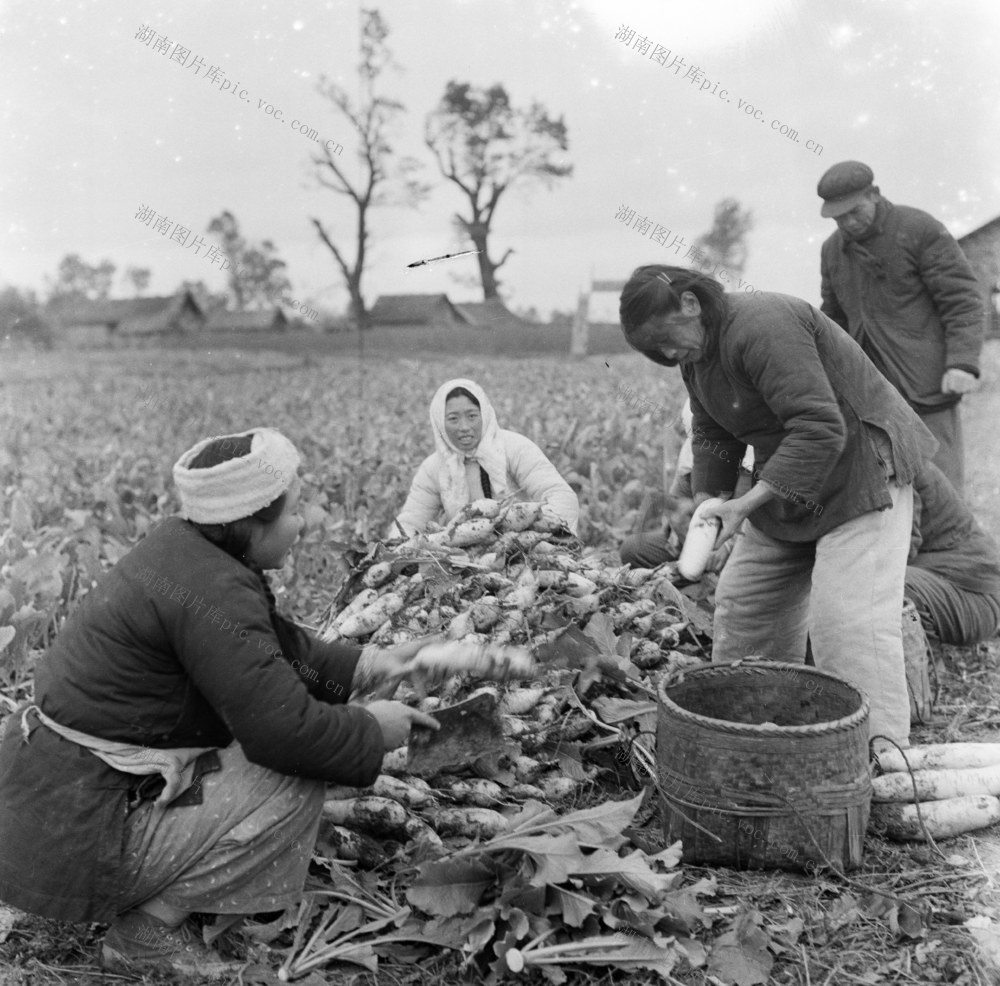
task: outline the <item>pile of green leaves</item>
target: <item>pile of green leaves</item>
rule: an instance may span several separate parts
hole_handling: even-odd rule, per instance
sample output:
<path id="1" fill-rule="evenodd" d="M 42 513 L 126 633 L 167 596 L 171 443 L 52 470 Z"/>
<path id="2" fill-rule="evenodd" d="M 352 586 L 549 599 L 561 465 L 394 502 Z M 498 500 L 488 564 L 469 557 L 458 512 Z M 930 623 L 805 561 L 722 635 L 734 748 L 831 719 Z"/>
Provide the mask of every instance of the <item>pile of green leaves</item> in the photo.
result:
<path id="1" fill-rule="evenodd" d="M 282 969 L 283 978 L 293 979 L 330 960 L 350 961 L 374 970 L 376 953 L 411 962 L 420 956 L 416 942 L 461 952 L 466 967 L 480 981 L 490 985 L 531 966 L 553 983 L 566 982 L 568 969 L 591 966 L 650 971 L 667 978 L 673 969 L 703 966 L 707 951 L 694 935 L 712 923 L 697 898 L 715 891 L 714 879 L 683 887 L 679 843 L 653 856 L 631 846 L 623 832 L 632 824 L 643 798 L 627 799 L 561 815 L 538 801 L 528 801 L 501 836 L 419 864 L 406 892 L 407 908 L 386 897 L 381 899 L 348 876 L 351 891 L 335 890 L 335 902 L 309 937 L 303 931 L 311 916 L 300 916 L 300 935 Z"/>

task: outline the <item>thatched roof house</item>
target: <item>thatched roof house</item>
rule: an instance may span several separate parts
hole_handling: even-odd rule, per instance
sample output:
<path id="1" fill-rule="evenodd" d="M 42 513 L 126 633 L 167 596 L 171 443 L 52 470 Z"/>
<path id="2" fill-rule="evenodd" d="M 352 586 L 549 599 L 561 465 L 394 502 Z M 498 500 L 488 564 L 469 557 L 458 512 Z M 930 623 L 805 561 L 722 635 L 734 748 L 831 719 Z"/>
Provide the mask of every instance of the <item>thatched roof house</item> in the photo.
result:
<path id="1" fill-rule="evenodd" d="M 50 316 L 59 329 L 59 334 L 69 345 L 86 346 L 151 341 L 168 336 L 176 336 L 198 331 L 204 326 L 205 316 L 190 291 L 184 291 L 172 296 L 126 299 L 65 299 L 54 304 L 50 309 Z"/>
<path id="2" fill-rule="evenodd" d="M 510 312 L 499 298 L 493 298 L 481 302 L 461 303 L 456 303 L 455 307 L 472 325 L 488 329 L 495 329 L 517 327 L 522 327 L 529 323 Z"/>
<path id="3" fill-rule="evenodd" d="M 369 321 L 372 326 L 439 325 L 470 325 L 469 319 L 448 298 L 445 293 L 429 294 L 380 295 L 369 312 Z"/>
<path id="4" fill-rule="evenodd" d="M 211 313 L 205 326 L 205 330 L 213 332 L 256 333 L 261 332 L 285 332 L 289 327 L 289 321 L 279 307 L 257 311 L 232 311 L 221 310 Z"/>

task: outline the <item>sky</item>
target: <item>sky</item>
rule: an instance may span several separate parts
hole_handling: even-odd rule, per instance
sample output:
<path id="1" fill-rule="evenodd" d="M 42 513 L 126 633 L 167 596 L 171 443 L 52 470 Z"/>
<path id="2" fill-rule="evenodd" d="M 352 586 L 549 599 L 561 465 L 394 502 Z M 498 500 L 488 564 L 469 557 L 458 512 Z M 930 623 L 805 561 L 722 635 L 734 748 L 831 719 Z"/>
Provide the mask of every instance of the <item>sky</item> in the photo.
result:
<path id="1" fill-rule="evenodd" d="M 957 237 L 1000 215 L 1000 5 L 993 0 L 702 0 L 384 0 L 380 4 L 397 68 L 383 76 L 384 93 L 404 104 L 392 142 L 399 152 L 422 160 L 434 193 L 416 209 L 396 205 L 373 212 L 370 262 L 363 287 L 369 305 L 381 293 L 447 292 L 454 301 L 478 300 L 473 257 L 407 268 L 412 261 L 471 248 L 454 233 L 452 217 L 466 202 L 438 173 L 422 139 L 424 120 L 452 79 L 481 87 L 502 83 L 518 107 L 537 101 L 566 122 L 573 175 L 551 187 L 511 188 L 498 206 L 489 248 L 494 258 L 515 251 L 499 272 L 504 297 L 514 309 L 571 310 L 592 278 L 624 280 L 639 263 L 684 262 L 688 245 L 710 227 L 715 203 L 733 196 L 754 215 L 743 282 L 819 302 L 819 246 L 835 225 L 819 216 L 818 177 L 834 163 L 851 158 L 869 163 L 886 198 L 932 212 Z M 340 275 L 309 219 L 317 217 L 350 252 L 355 216 L 347 202 L 317 183 L 314 142 L 292 128 L 297 119 L 345 148 L 339 160 L 358 174 L 352 128 L 317 90 L 323 76 L 356 93 L 360 5 L 337 0 L 273 2 L 0 0 L 0 90 L 5 142 L 0 175 L 0 213 L 7 228 L 0 254 L 0 282 L 45 292 L 63 255 L 152 269 L 149 294 L 170 293 L 188 279 L 222 291 L 226 275 L 208 260 L 208 220 L 228 208 L 250 240 L 272 239 L 288 266 L 292 299 L 336 312 L 347 302 Z M 170 238 L 178 224 L 206 241 L 197 251 Z M 163 219 L 163 234 L 135 218 L 142 208 Z M 671 230 L 666 246 L 652 241 L 649 233 L 656 224 Z M 190 51 L 187 67 L 171 56 L 177 44 Z M 664 65 L 650 57 L 657 45 L 671 52 Z M 114 294 L 130 297 L 132 289 L 119 279 Z"/>

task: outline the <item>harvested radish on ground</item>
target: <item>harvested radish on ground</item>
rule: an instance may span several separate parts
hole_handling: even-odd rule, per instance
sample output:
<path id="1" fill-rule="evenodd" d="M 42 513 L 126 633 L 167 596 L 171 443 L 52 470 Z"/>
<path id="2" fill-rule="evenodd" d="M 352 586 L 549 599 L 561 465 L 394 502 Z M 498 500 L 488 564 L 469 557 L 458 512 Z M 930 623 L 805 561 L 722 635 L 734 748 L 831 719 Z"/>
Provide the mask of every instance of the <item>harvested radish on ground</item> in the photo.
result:
<path id="1" fill-rule="evenodd" d="M 885 827 L 886 834 L 898 840 L 924 841 L 925 837 L 920 820 L 932 838 L 942 839 L 981 829 L 1000 821 L 1000 798 L 987 795 L 960 797 L 920 802 L 918 817 L 917 806 L 912 804 L 873 804 L 871 814 L 871 822 Z"/>
<path id="2" fill-rule="evenodd" d="M 878 759 L 880 769 L 885 773 L 900 772 L 910 770 L 940 770 L 976 768 L 997 765 L 1000 769 L 1000 743 L 955 742 L 913 746 L 901 751 L 891 747 L 879 752 Z"/>
<path id="3" fill-rule="evenodd" d="M 325 801 L 323 808 L 323 816 L 332 823 L 373 835 L 406 840 L 406 825 L 411 817 L 402 804 L 388 798 L 372 796 L 365 796 L 344 801 Z"/>
<path id="4" fill-rule="evenodd" d="M 985 767 L 947 770 L 917 770 L 912 773 L 897 772 L 883 775 L 872 780 L 874 802 L 890 802 L 937 801 L 971 795 L 1000 795 L 1000 764 Z"/>
<path id="5" fill-rule="evenodd" d="M 478 807 L 456 808 L 443 808 L 427 814 L 428 823 L 440 836 L 463 836 L 469 838 L 489 839 L 506 830 L 508 823 L 507 818 L 498 812 L 489 808 Z"/>

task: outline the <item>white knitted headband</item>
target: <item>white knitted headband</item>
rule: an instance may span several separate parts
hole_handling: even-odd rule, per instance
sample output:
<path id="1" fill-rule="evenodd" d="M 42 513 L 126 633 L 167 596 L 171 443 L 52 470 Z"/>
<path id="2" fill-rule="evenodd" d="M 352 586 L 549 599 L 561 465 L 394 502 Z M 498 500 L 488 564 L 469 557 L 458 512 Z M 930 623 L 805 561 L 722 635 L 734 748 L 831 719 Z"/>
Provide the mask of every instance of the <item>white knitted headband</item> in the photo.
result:
<path id="1" fill-rule="evenodd" d="M 183 517 L 196 523 L 221 524 L 249 517 L 275 500 L 291 486 L 300 462 L 300 456 L 294 445 L 277 430 L 269 428 L 254 428 L 242 433 L 205 439 L 184 453 L 173 466 L 173 476 L 180 497 Z M 211 467 L 191 469 L 190 464 L 204 448 L 215 441 L 252 436 L 251 452 L 247 455 L 227 460 Z"/>

